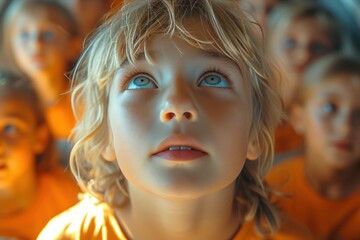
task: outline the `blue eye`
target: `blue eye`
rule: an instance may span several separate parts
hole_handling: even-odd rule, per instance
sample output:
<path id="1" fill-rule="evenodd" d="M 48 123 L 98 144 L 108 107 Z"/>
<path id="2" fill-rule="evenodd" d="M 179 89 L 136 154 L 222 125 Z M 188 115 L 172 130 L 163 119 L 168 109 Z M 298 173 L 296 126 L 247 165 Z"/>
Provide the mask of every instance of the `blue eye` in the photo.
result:
<path id="1" fill-rule="evenodd" d="M 53 31 L 47 30 L 48 31 L 44 31 L 42 34 L 44 42 L 45 41 L 49 42 L 54 40 L 55 39 L 55 35 Z"/>
<path id="2" fill-rule="evenodd" d="M 157 87 L 152 79 L 145 75 L 138 75 L 133 78 L 132 79 L 129 84 L 127 88 L 128 89 L 144 89 L 157 88 Z"/>
<path id="3" fill-rule="evenodd" d="M 27 41 L 30 37 L 30 34 L 26 31 L 22 31 L 20 34 L 20 40 L 23 42 Z"/>
<path id="4" fill-rule="evenodd" d="M 8 124 L 4 126 L 3 129 L 3 133 L 7 135 L 11 135 L 16 133 L 18 129 L 17 128 L 17 127 L 11 124 Z"/>
<path id="5" fill-rule="evenodd" d="M 332 113 L 336 111 L 337 110 L 337 106 L 336 108 L 335 104 L 331 103 L 325 103 L 322 107 L 323 111 L 326 113 Z"/>
<path id="6" fill-rule="evenodd" d="M 229 83 L 225 78 L 225 77 L 219 74 L 215 73 L 208 73 L 210 74 L 206 74 L 202 79 L 199 84 L 199 86 L 204 87 L 214 87 L 223 88 L 227 88 L 229 87 Z"/>
<path id="7" fill-rule="evenodd" d="M 286 39 L 285 39 L 284 43 L 284 47 L 288 49 L 293 48 L 295 47 L 296 43 L 294 39 L 288 38 Z"/>

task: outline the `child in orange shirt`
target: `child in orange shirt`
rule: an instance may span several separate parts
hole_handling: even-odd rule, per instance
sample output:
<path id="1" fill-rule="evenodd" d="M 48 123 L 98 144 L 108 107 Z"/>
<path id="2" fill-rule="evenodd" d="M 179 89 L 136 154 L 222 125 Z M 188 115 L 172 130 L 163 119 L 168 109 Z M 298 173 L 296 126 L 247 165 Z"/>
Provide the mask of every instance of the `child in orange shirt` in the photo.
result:
<path id="1" fill-rule="evenodd" d="M 304 80 L 299 87 L 299 92 L 294 104 L 294 125 L 298 132 L 303 134 L 305 139 L 305 150 L 304 154 L 284 162 L 275 167 L 266 178 L 271 186 L 280 186 L 279 191 L 291 196 L 282 198 L 277 197 L 276 201 L 280 208 L 310 228 L 313 232 L 316 239 L 358 239 L 360 235 L 360 138 L 360 59 L 348 56 L 336 55 L 327 57 L 313 64 L 306 72 Z"/>
<path id="2" fill-rule="evenodd" d="M 276 6 L 268 18 L 268 25 L 266 33 L 267 41 L 267 47 L 269 56 L 274 59 L 277 64 L 278 68 L 276 72 L 278 73 L 277 79 L 280 81 L 281 93 L 286 113 L 290 116 L 291 114 L 289 110 L 293 101 L 293 97 L 298 85 L 301 81 L 302 75 L 305 69 L 315 60 L 329 53 L 340 50 L 342 44 L 340 28 L 336 18 L 327 10 L 313 2 L 302 3 L 282 3 Z M 286 155 L 299 150 L 303 145 L 303 139 L 294 130 L 289 122 L 285 121 L 276 129 L 275 136 L 275 149 L 276 157 L 279 159 Z"/>
<path id="3" fill-rule="evenodd" d="M 57 167 L 57 158 L 52 139 L 43 113 L 43 109 L 34 90 L 31 85 L 29 80 L 6 71 L 0 71 L 0 238 L 5 237 L 23 239 L 35 239 L 41 230 L 52 217 L 76 203 L 79 190 L 70 174 L 65 174 L 63 169 Z"/>
<path id="4" fill-rule="evenodd" d="M 23 72 L 32 82 L 45 108 L 47 118 L 53 134 L 56 139 L 67 139 L 75 123 L 71 107 L 70 98 L 68 92 L 70 84 L 65 75 L 72 67 L 72 65 L 79 54 L 78 29 L 75 20 L 69 11 L 60 4 L 54 1 L 40 0 L 26 1 L 28 0 L 14 0 L 6 11 L 4 23 L 5 35 L 6 35 L 5 44 L 8 57 L 13 60 L 15 66 Z"/>
<path id="5" fill-rule="evenodd" d="M 253 23 L 246 18 L 236 2 L 211 0 L 155 0 L 151 1 L 126 1 L 121 9 L 115 9 L 99 29 L 78 63 L 73 94 L 73 107 L 79 119 L 74 132 L 75 145 L 72 151 L 71 168 L 81 186 L 92 195 L 88 195 L 77 205 L 53 219 L 41 233 L 37 239 L 208 239 L 259 239 L 266 236 L 272 239 L 308 239 L 309 235 L 288 219 L 279 216 L 270 204 L 263 179 L 272 162 L 272 135 L 281 113 L 280 98 L 274 89 L 270 69 L 253 31 Z"/>

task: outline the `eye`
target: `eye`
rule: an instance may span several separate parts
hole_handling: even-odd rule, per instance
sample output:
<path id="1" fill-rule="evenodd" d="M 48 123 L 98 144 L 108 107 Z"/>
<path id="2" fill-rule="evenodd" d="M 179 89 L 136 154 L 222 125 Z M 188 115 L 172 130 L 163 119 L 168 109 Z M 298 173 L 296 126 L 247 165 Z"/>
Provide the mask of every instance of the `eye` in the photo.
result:
<path id="1" fill-rule="evenodd" d="M 54 40 L 55 38 L 55 33 L 53 31 L 47 30 L 48 31 L 44 31 L 42 35 L 44 41 L 45 41 L 49 42 Z"/>
<path id="2" fill-rule="evenodd" d="M 30 37 L 30 36 L 29 32 L 25 31 L 22 31 L 20 34 L 20 40 L 23 42 L 27 41 Z"/>
<path id="3" fill-rule="evenodd" d="M 228 88 L 230 85 L 226 78 L 220 74 L 212 72 L 213 73 L 208 73 L 202 77 L 202 78 L 198 86 L 203 87 L 211 87 L 224 88 Z"/>
<path id="4" fill-rule="evenodd" d="M 336 112 L 337 108 L 338 107 L 334 104 L 329 102 L 324 104 L 323 103 L 322 110 L 326 113 L 331 113 Z"/>
<path id="5" fill-rule="evenodd" d="M 143 74 L 142 75 L 138 75 L 132 78 L 128 85 L 127 89 L 146 89 L 157 88 L 157 87 L 153 80 L 149 77 Z"/>
<path id="6" fill-rule="evenodd" d="M 295 40 L 291 38 L 286 38 L 288 39 L 285 39 L 284 44 L 284 46 L 286 49 L 290 49 L 295 47 L 296 43 L 296 42 Z"/>
<path id="7" fill-rule="evenodd" d="M 15 125 L 11 124 L 8 124 L 4 126 L 3 127 L 2 131 L 4 135 L 9 136 L 13 136 L 17 134 L 19 130 L 18 129 Z"/>

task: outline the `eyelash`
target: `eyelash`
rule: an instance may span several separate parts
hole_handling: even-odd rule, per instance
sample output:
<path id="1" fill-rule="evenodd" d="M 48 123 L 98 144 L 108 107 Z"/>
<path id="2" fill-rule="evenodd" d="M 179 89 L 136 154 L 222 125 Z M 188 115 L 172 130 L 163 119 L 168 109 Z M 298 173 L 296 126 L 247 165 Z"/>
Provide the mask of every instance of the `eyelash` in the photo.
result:
<path id="1" fill-rule="evenodd" d="M 154 78 L 151 75 L 145 72 L 138 69 L 133 69 L 123 77 L 123 81 L 121 81 L 121 84 L 120 89 L 124 90 L 125 89 L 126 89 L 129 84 L 129 83 L 133 78 L 135 76 L 141 74 L 149 76 L 152 78 Z"/>
<path id="2" fill-rule="evenodd" d="M 152 77 L 152 76 L 145 72 L 139 69 L 134 69 L 132 70 L 124 76 L 123 80 L 120 87 L 122 90 L 126 89 L 129 83 L 135 75 L 143 74 Z M 203 73 L 200 77 L 201 80 L 204 76 L 205 76 L 210 73 L 216 73 L 224 77 L 224 79 L 228 81 L 231 87 L 233 83 L 229 78 L 227 74 L 223 71 L 217 67 L 211 67 L 206 70 Z"/>
<path id="3" fill-rule="evenodd" d="M 200 79 L 201 79 L 205 76 L 210 73 L 216 73 L 224 77 L 224 79 L 228 81 L 230 86 L 234 85 L 233 84 L 233 83 L 230 79 L 228 74 L 227 74 L 223 71 L 217 67 L 211 67 L 209 68 L 205 71 L 204 72 L 201 76 Z"/>

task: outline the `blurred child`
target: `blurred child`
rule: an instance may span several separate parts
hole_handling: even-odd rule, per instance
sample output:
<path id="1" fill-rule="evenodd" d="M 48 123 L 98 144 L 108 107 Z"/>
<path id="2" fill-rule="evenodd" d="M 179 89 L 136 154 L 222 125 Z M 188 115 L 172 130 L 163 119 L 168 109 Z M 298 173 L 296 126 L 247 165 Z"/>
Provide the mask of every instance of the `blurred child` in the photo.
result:
<path id="1" fill-rule="evenodd" d="M 81 59 L 74 79 L 78 81 L 73 92 L 73 106 L 79 120 L 74 132 L 75 145 L 72 152 L 71 167 L 73 172 L 83 189 L 93 194 L 86 197 L 76 206 L 53 219 L 37 239 L 182 239 L 254 239 L 270 235 L 276 239 L 308 239 L 306 233 L 288 219 L 282 218 L 281 227 L 277 232 L 280 221 L 275 209 L 268 203 L 267 190 L 261 180 L 271 165 L 272 153 L 272 133 L 281 113 L 280 98 L 273 89 L 269 68 L 263 57 L 261 48 L 254 36 L 252 24 L 244 16 L 236 2 L 205 0 L 156 0 L 152 1 L 126 1 L 121 9 L 115 9 L 93 38 Z"/>
<path id="2" fill-rule="evenodd" d="M 275 7 L 268 20 L 267 39 L 268 43 L 267 47 L 268 53 L 277 63 L 281 76 L 276 77 L 280 80 L 281 93 L 285 108 L 288 114 L 292 103 L 294 94 L 301 79 L 304 70 L 315 60 L 331 52 L 340 50 L 341 46 L 341 32 L 337 20 L 327 10 L 312 2 L 302 2 L 297 4 L 293 3 L 281 4 Z M 291 152 L 302 147 L 303 139 L 295 133 L 290 124 L 285 122 L 277 128 L 275 135 L 275 152 L 277 155 Z"/>
<path id="3" fill-rule="evenodd" d="M 69 135 L 75 123 L 71 108 L 70 98 L 67 92 L 69 89 L 69 82 L 65 75 L 71 68 L 76 58 L 79 54 L 79 50 L 77 47 L 77 28 L 76 23 L 71 14 L 60 4 L 53 1 L 43 0 L 16 0 L 11 3 L 5 15 L 5 44 L 8 50 L 8 54 L 14 61 L 16 66 L 26 75 L 30 78 L 37 91 L 46 110 L 46 115 L 51 129 L 56 139 L 66 139 Z"/>
<path id="4" fill-rule="evenodd" d="M 0 237 L 12 237 L 20 239 L 35 239 L 41 230 L 52 217 L 76 203 L 79 190 L 70 174 L 65 174 L 63 169 L 57 167 L 57 160 L 52 138 L 46 123 L 41 105 L 33 88 L 28 80 L 6 71 L 0 71 Z"/>
<path id="5" fill-rule="evenodd" d="M 277 202 L 281 209 L 308 226 L 313 232 L 316 239 L 358 239 L 360 235 L 360 138 L 360 59 L 346 56 L 328 56 L 313 64 L 306 72 L 304 80 L 299 87 L 299 92 L 294 104 L 294 125 L 296 130 L 305 136 L 305 151 L 302 155 L 284 162 L 274 168 L 270 173 L 267 178 L 271 185 L 281 185 L 280 191 L 290 195 L 290 198 L 278 198 Z"/>

